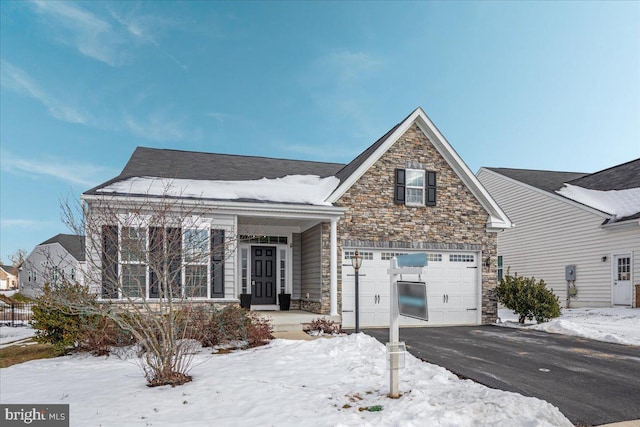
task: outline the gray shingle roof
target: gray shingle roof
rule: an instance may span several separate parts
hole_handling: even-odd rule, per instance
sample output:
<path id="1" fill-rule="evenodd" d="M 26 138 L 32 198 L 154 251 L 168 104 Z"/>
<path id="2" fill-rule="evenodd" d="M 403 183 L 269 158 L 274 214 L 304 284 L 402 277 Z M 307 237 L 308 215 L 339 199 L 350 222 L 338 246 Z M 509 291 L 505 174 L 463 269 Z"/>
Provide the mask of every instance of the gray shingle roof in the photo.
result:
<path id="1" fill-rule="evenodd" d="M 566 183 L 584 188 L 603 191 L 612 190 L 622 190 L 634 188 L 640 188 L 640 158 L 635 160 L 584 176 Z"/>
<path id="2" fill-rule="evenodd" d="M 70 253 L 76 260 L 81 261 L 85 261 L 85 236 L 74 235 L 68 234 L 59 234 L 41 243 L 40 245 L 44 245 L 49 244 L 58 243 Z"/>
<path id="3" fill-rule="evenodd" d="M 565 183 L 578 179 L 587 175 L 586 173 L 574 172 L 565 172 L 521 169 L 499 168 L 484 168 L 545 191 L 553 193 L 562 188 Z"/>
<path id="4" fill-rule="evenodd" d="M 620 190 L 635 188 L 640 188 L 640 158 L 629 162 L 589 174 L 585 173 L 547 171 L 501 168 L 485 168 L 497 173 L 554 194 L 563 187 L 565 183 L 588 189 L 603 191 Z M 621 218 L 613 218 L 604 222 L 617 222 L 638 219 L 640 218 L 640 212 Z"/>
<path id="5" fill-rule="evenodd" d="M 413 112 L 412 113 L 392 128 L 384 135 L 375 142 L 359 155 L 352 161 L 338 172 L 335 176 L 343 182 L 361 166 L 393 133 Z"/>
<path id="6" fill-rule="evenodd" d="M 345 166 L 344 164 L 282 159 L 262 157 L 222 154 L 138 147 L 134 152 L 120 175 L 84 193 L 87 194 L 97 194 L 95 191 L 112 183 L 132 177 L 140 177 L 145 176 L 178 179 L 211 180 L 255 180 L 265 178 L 276 178 L 288 175 L 317 175 L 321 177 L 328 177 L 334 175 Z"/>
<path id="7" fill-rule="evenodd" d="M 7 273 L 18 277 L 19 271 L 16 267 L 12 266 L 4 265 L 0 265 L 0 269 L 2 269 Z"/>

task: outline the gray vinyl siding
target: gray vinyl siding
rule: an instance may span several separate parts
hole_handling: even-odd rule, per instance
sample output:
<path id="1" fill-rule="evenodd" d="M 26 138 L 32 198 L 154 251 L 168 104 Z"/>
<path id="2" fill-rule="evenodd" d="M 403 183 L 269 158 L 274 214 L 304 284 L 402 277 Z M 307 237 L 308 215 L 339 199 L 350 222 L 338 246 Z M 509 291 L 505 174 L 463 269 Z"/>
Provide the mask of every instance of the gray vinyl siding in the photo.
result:
<path id="1" fill-rule="evenodd" d="M 321 281 L 322 277 L 321 264 L 322 259 L 321 250 L 321 224 L 302 233 L 301 244 L 301 298 L 306 298 L 307 292 L 309 295 L 308 301 L 321 301 Z"/>
<path id="2" fill-rule="evenodd" d="M 510 273 L 542 279 L 555 291 L 564 307 L 566 296 L 565 265 L 576 265 L 576 285 L 579 298 L 571 300 L 571 307 L 592 306 L 610 306 L 612 302 L 612 266 L 614 254 L 632 253 L 632 285 L 640 283 L 640 228 L 637 223 L 612 227 L 601 227 L 606 216 L 583 208 L 490 171 L 481 169 L 477 177 L 513 222 L 515 227 L 498 233 L 498 254 L 503 257 L 504 274 L 510 267 Z"/>
<path id="3" fill-rule="evenodd" d="M 300 299 L 301 295 L 301 234 L 297 233 L 293 233 L 292 236 L 292 299 Z"/>

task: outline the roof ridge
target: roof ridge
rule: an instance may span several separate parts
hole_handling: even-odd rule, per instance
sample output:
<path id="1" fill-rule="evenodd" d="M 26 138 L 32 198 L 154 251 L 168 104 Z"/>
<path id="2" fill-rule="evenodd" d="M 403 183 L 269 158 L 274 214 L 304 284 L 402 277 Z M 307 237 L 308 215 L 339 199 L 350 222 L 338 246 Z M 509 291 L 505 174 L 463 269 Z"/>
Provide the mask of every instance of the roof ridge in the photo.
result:
<path id="1" fill-rule="evenodd" d="M 567 182 L 567 184 L 570 184 L 571 182 L 580 180 L 587 177 L 595 176 L 599 174 L 607 172 L 614 169 L 620 168 L 635 162 L 639 162 L 640 158 L 637 158 L 617 165 L 611 166 L 607 168 L 591 173 L 589 173 L 582 177 Z"/>
<path id="2" fill-rule="evenodd" d="M 311 163 L 325 164 L 336 165 L 345 165 L 344 163 L 338 162 L 324 162 L 313 160 L 306 160 L 287 158 L 249 155 L 222 153 L 204 151 L 186 150 L 175 149 L 167 148 L 158 148 L 141 146 L 137 146 L 135 150 L 141 149 L 157 151 L 164 151 L 197 154 L 211 155 L 222 156 L 237 157 L 259 159 L 279 160 L 286 161 L 302 162 Z"/>

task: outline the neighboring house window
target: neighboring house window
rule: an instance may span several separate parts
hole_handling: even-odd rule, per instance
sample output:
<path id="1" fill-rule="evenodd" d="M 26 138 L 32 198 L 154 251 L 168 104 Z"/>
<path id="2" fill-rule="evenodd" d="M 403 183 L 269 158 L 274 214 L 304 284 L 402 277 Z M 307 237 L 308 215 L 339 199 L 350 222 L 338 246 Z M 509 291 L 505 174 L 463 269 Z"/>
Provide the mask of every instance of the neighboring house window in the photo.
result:
<path id="1" fill-rule="evenodd" d="M 71 280 L 75 281 L 76 277 L 76 272 L 75 268 L 71 268 L 70 274 L 71 278 Z"/>
<path id="2" fill-rule="evenodd" d="M 59 267 L 56 266 L 52 267 L 52 271 L 51 278 L 54 283 L 58 280 L 59 276 L 59 273 L 58 268 Z"/>
<path id="3" fill-rule="evenodd" d="M 503 278 L 503 258 L 502 256 L 498 256 L 497 267 L 497 279 L 499 283 Z"/>
<path id="4" fill-rule="evenodd" d="M 121 290 L 123 298 L 138 298 L 146 296 L 147 280 L 146 250 L 147 244 L 146 229 L 138 227 L 123 227 L 121 241 L 122 285 Z"/>
<path id="5" fill-rule="evenodd" d="M 415 169 L 395 169 L 395 176 L 394 201 L 397 204 L 405 204 L 409 206 L 436 206 L 436 173 L 432 171 L 428 171 Z"/>
<path id="6" fill-rule="evenodd" d="M 35 269 L 33 272 L 33 281 L 36 282 L 37 280 L 37 272 Z"/>
<path id="7" fill-rule="evenodd" d="M 28 281 L 30 282 L 32 279 L 32 273 L 29 269 L 28 274 Z"/>
<path id="8" fill-rule="evenodd" d="M 187 229 L 184 234 L 184 249 L 185 271 L 185 297 L 207 298 L 209 246 L 209 229 Z"/>

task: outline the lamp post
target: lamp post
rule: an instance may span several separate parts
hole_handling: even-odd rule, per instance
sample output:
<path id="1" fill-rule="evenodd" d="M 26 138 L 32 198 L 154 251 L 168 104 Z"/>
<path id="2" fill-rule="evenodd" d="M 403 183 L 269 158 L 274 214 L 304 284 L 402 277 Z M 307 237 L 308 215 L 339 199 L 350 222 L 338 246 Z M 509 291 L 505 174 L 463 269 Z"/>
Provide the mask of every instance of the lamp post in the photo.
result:
<path id="1" fill-rule="evenodd" d="M 360 333 L 359 324 L 359 270 L 361 266 L 362 262 L 362 257 L 356 249 L 355 255 L 351 258 L 351 262 L 355 272 L 355 333 Z"/>

